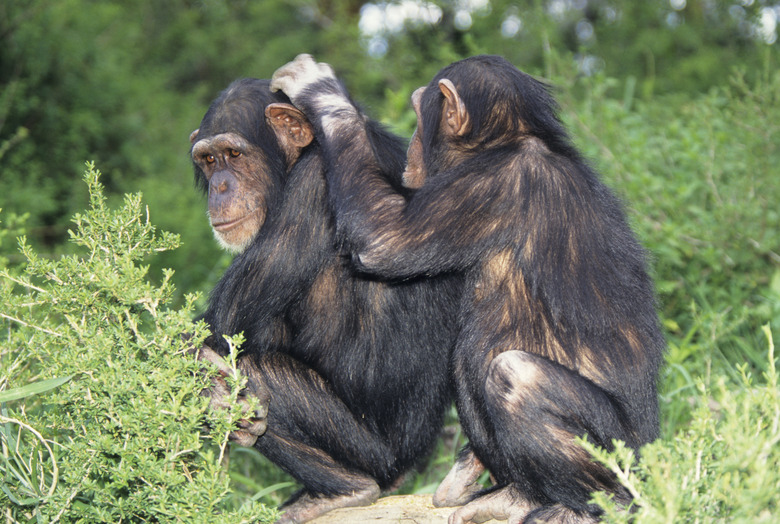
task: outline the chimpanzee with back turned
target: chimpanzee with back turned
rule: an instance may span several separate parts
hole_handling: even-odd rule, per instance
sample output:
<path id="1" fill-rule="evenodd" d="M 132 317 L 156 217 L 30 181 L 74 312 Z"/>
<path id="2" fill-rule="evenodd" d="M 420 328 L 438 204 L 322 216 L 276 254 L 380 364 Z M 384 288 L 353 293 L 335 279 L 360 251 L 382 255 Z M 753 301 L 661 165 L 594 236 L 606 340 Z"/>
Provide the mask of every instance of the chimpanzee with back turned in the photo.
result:
<path id="1" fill-rule="evenodd" d="M 303 484 L 301 492 L 286 503 L 282 522 L 304 522 L 337 507 L 371 503 L 382 490 L 394 487 L 404 472 L 418 464 L 431 449 L 452 396 L 448 375 L 448 360 L 453 341 L 453 313 L 456 302 L 449 279 L 412 279 L 394 284 L 353 272 L 338 250 L 328 201 L 321 149 L 306 118 L 281 94 L 270 93 L 268 81 L 247 79 L 235 82 L 216 99 L 191 137 L 191 154 L 198 185 L 208 192 L 210 222 L 220 243 L 238 254 L 212 293 L 204 318 L 213 331 L 199 357 L 224 367 L 219 357 L 228 351 L 222 336 L 243 332 L 246 339 L 238 366 L 249 379 L 246 394 L 269 398 L 267 420 L 252 418 L 232 436 L 236 441 L 253 446 Z M 405 154 L 397 139 L 372 122 L 366 125 L 374 156 L 367 161 L 387 183 L 399 189 Z"/>
<path id="2" fill-rule="evenodd" d="M 372 154 L 362 116 L 328 66 L 303 55 L 274 73 L 272 88 L 283 90 L 311 120 L 329 163 L 342 169 L 327 169 L 329 193 L 339 233 L 347 240 L 356 268 L 387 278 L 402 279 L 453 272 L 463 278 L 458 340 L 452 356 L 458 415 L 470 442 L 433 498 L 437 506 L 465 505 L 451 516 L 451 524 L 499 519 L 520 522 L 593 522 L 601 511 L 588 500 L 595 490 L 605 490 L 627 505 L 631 497 L 608 470 L 595 462 L 574 439 L 580 435 L 609 450 L 617 438 L 635 449 L 658 436 L 657 376 L 664 348 L 644 252 L 628 226 L 620 204 L 574 148 L 556 114 L 556 105 L 546 87 L 499 57 L 481 56 L 459 61 L 441 70 L 429 85 L 416 91 L 411 98 L 419 123 L 409 148 L 404 181 L 420 188 L 407 199 L 399 198 L 375 169 L 368 168 Z M 497 484 L 487 491 L 480 490 L 476 480 L 486 467 Z"/>

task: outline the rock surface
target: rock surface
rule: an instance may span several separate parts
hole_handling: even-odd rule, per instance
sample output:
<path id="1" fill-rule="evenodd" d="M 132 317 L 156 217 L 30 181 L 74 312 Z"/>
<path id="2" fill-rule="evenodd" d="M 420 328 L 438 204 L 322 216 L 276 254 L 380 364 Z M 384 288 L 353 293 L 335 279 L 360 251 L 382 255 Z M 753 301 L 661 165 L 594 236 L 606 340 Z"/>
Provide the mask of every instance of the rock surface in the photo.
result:
<path id="1" fill-rule="evenodd" d="M 446 524 L 449 516 L 456 508 L 434 508 L 430 495 L 399 495 L 380 498 L 377 502 L 370 506 L 338 509 L 330 512 L 312 521 L 313 524 Z M 491 520 L 484 524 L 495 524 L 499 521 Z"/>

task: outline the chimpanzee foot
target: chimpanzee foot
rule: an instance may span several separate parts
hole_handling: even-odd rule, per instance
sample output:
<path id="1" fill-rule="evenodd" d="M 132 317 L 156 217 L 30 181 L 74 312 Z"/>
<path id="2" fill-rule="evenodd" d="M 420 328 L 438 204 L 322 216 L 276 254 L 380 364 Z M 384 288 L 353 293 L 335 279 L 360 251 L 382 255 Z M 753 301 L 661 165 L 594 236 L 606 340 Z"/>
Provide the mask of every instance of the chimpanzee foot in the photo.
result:
<path id="1" fill-rule="evenodd" d="M 438 487 L 433 497 L 433 504 L 437 507 L 446 507 L 459 506 L 465 504 L 473 498 L 482 488 L 477 481 L 486 468 L 473 453 L 470 451 L 457 460 L 445 478 Z"/>
<path id="2" fill-rule="evenodd" d="M 476 499 L 455 511 L 449 518 L 448 524 L 480 524 L 491 519 L 506 520 L 508 524 L 519 524 L 524 522 L 526 517 L 536 506 L 523 497 L 511 485 L 498 490 L 490 492 Z"/>
<path id="3" fill-rule="evenodd" d="M 201 393 L 210 398 L 210 410 L 239 409 L 245 417 L 238 422 L 238 429 L 230 433 L 227 438 L 241 446 L 252 447 L 259 436 L 264 434 L 267 428 L 267 417 L 270 395 L 267 389 L 258 379 L 247 359 L 239 361 L 239 370 L 248 379 L 245 388 L 240 392 L 236 403 L 231 398 L 231 390 L 226 378 L 232 375 L 234 371 L 221 356 L 205 345 L 197 351 L 197 359 L 209 362 L 217 367 L 218 373 L 212 380 L 212 386 Z M 258 400 L 258 404 L 251 410 L 249 399 L 251 397 Z"/>
<path id="4" fill-rule="evenodd" d="M 373 483 L 350 494 L 327 498 L 323 497 L 315 497 L 305 492 L 288 505 L 283 506 L 284 514 L 277 524 L 302 524 L 328 512 L 338 508 L 362 506 L 370 505 L 377 500 L 380 494 L 380 489 L 378 485 Z"/>
<path id="5" fill-rule="evenodd" d="M 539 508 L 531 512 L 527 517 L 525 521 L 526 524 L 594 524 L 600 521 L 599 519 L 590 514 L 577 512 L 561 504 L 551 504 Z"/>

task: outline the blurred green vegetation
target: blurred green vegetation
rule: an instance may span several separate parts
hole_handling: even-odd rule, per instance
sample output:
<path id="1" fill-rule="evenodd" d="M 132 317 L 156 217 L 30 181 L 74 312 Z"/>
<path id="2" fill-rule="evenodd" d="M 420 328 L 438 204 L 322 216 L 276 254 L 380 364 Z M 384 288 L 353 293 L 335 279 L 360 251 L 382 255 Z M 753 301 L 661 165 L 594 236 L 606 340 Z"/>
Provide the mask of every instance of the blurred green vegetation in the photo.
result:
<path id="1" fill-rule="evenodd" d="M 266 77 L 301 51 L 333 64 L 356 99 L 397 132 L 409 137 L 416 121 L 409 105 L 409 94 L 448 62 L 477 53 L 501 54 L 522 69 L 552 83 L 574 139 L 625 202 L 636 231 L 652 255 L 660 311 L 670 344 L 662 379 L 663 437 L 651 460 L 687 460 L 678 443 L 702 439 L 702 449 L 719 441 L 718 457 L 739 456 L 749 445 L 728 421 L 715 427 L 712 418 L 728 417 L 730 412 L 709 405 L 743 402 L 746 420 L 776 445 L 778 424 L 766 426 L 766 410 L 778 409 L 777 383 L 765 380 L 775 363 L 768 357 L 764 325 L 776 334 L 780 321 L 780 79 L 777 38 L 780 3 L 769 0 L 449 0 L 376 2 L 324 0 L 135 0 L 5 0 L 0 6 L 0 267 L 17 268 L 25 262 L 14 240 L 21 233 L 41 257 L 56 259 L 77 249 L 68 239 L 72 216 L 89 206 L 89 193 L 80 178 L 85 161 L 96 161 L 110 206 L 120 206 L 124 194 L 141 192 L 153 224 L 181 236 L 181 248 L 147 257 L 152 280 L 163 281 L 165 267 L 175 269 L 172 305 L 184 306 L 186 293 L 201 292 L 196 310 L 231 259 L 215 245 L 205 215 L 205 201 L 195 190 L 188 155 L 188 137 L 217 93 L 238 76 Z M 251 450 L 236 451 L 229 469 L 236 508 L 252 497 L 275 504 L 292 490 L 286 477 Z M 29 353 L 5 336 L 0 351 L 0 391 L 25 385 L 41 373 L 21 357 Z M 408 491 L 431 491 L 446 471 L 462 438 L 454 424 L 426 469 L 403 488 Z M 759 472 L 780 471 L 777 451 L 757 457 Z M 662 480 L 685 495 L 692 484 L 672 470 Z M 768 407 L 752 410 L 756 388 L 768 388 Z M 0 316 L 2 331 L 14 334 L 19 325 Z M 768 489 L 780 489 L 771 475 Z M 770 506 L 768 522 L 779 514 Z"/>

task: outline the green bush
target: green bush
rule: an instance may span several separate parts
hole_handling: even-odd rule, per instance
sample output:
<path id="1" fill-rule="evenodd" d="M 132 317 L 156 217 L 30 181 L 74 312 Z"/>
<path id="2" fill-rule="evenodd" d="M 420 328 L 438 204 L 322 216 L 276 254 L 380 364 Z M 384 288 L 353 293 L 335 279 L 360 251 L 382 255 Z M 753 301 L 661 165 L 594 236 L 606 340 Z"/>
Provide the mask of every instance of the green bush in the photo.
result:
<path id="1" fill-rule="evenodd" d="M 768 340 L 768 370 L 758 384 L 743 365 L 738 368 L 741 383 L 739 388 L 728 387 L 730 380 L 725 377 L 716 377 L 713 387 L 698 381 L 696 396 L 691 399 L 695 406 L 692 420 L 688 428 L 677 433 L 674 438 L 657 441 L 644 447 L 640 460 L 636 460 L 631 450 L 619 445 L 614 453 L 606 453 L 585 442 L 585 446 L 617 475 L 634 496 L 636 505 L 634 514 L 612 505 L 604 493 L 596 494 L 595 500 L 608 510 L 608 523 L 662 524 L 676 522 L 775 523 L 780 517 L 778 493 L 780 489 L 780 392 L 774 354 L 773 340 L 769 326 L 763 330 Z"/>
<path id="2" fill-rule="evenodd" d="M 75 216 L 71 240 L 83 254 L 46 261 L 21 240 L 26 263 L 23 274 L 6 267 L 0 279 L 1 321 L 4 335 L 0 350 L 1 454 L 0 461 L 0 505 L 9 508 L 6 517 L 19 522 L 250 522 L 273 519 L 275 512 L 250 499 L 238 506 L 231 498 L 230 479 L 222 467 L 228 447 L 227 435 L 240 413 L 211 413 L 200 391 L 208 385 L 210 373 L 189 354 L 182 333 L 190 333 L 192 345 L 200 343 L 205 335 L 205 326 L 192 324 L 194 296 L 187 296 L 181 309 L 168 308 L 174 289 L 171 281 L 172 271 L 166 271 L 160 285 L 148 282 L 146 260 L 155 253 L 176 247 L 177 236 L 156 232 L 142 208 L 140 195 L 127 196 L 121 210 L 108 210 L 95 167 L 89 166 L 85 177 L 90 190 L 91 209 Z M 237 374 L 233 389 L 237 392 L 241 382 Z"/>

